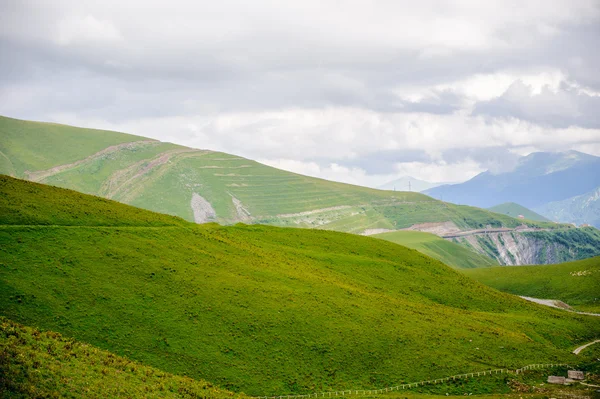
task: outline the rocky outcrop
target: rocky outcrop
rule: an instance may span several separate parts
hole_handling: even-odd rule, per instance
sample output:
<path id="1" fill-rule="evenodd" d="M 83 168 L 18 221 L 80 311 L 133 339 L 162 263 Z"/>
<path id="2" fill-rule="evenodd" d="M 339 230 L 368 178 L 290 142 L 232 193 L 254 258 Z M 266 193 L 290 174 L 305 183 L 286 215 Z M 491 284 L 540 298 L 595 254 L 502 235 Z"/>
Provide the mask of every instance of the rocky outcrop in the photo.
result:
<path id="1" fill-rule="evenodd" d="M 577 241 L 577 236 L 569 237 L 552 237 L 552 232 L 545 235 L 513 231 L 509 232 L 481 234 L 464 237 L 454 238 L 453 240 L 466 246 L 479 253 L 495 259 L 503 265 L 548 264 L 552 264 L 579 259 L 593 255 L 595 244 L 589 245 L 585 242 Z M 596 256 L 600 251 L 600 247 L 596 247 Z"/>

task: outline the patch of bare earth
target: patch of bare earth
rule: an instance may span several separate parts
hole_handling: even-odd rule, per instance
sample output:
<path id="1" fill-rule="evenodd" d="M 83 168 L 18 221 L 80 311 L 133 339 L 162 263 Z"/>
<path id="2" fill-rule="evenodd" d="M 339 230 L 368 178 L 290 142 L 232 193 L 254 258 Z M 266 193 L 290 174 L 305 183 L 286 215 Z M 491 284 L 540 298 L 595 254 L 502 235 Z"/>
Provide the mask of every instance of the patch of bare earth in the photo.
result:
<path id="1" fill-rule="evenodd" d="M 337 206 L 333 207 L 317 209 L 302 212 L 285 214 L 278 214 L 277 217 L 282 218 L 289 218 L 306 216 L 333 211 L 352 208 L 352 206 L 348 205 L 340 205 L 342 206 Z"/>
<path id="2" fill-rule="evenodd" d="M 434 234 L 441 236 L 462 232 L 455 223 L 450 221 L 444 222 L 439 222 L 416 224 L 410 227 L 402 230 L 408 230 L 426 232 Z"/>
<path id="3" fill-rule="evenodd" d="M 372 235 L 383 233 L 392 232 L 397 230 L 386 229 L 384 228 L 376 228 L 374 229 L 367 229 L 362 232 L 361 235 L 367 236 Z"/>
<path id="4" fill-rule="evenodd" d="M 138 141 L 120 144 L 108 147 L 100 151 L 85 158 L 72 163 L 61 165 L 45 170 L 32 172 L 28 171 L 24 172 L 28 180 L 35 181 L 40 181 L 51 176 L 77 167 L 83 164 L 103 157 L 115 152 L 125 149 L 132 149 L 144 145 L 156 145 L 161 143 L 159 141 L 151 140 L 144 140 L 142 141 Z"/>
<path id="5" fill-rule="evenodd" d="M 244 207 L 241 201 L 232 195 L 230 193 L 237 215 L 237 219 L 243 222 L 249 221 L 252 219 L 251 216 L 250 212 Z"/>
<path id="6" fill-rule="evenodd" d="M 205 199 L 201 196 L 193 192 L 190 204 L 194 217 L 194 221 L 199 224 L 214 221 L 216 218 L 216 213 L 214 209 L 210 203 Z"/>
<path id="7" fill-rule="evenodd" d="M 125 191 L 129 190 L 134 186 L 134 182 L 146 175 L 153 170 L 167 163 L 173 156 L 189 153 L 205 153 L 205 151 L 186 148 L 167 151 L 160 154 L 150 160 L 142 160 L 126 168 L 113 173 L 106 181 L 101 188 L 100 194 L 108 198 L 114 198 L 117 194 L 121 194 Z"/>

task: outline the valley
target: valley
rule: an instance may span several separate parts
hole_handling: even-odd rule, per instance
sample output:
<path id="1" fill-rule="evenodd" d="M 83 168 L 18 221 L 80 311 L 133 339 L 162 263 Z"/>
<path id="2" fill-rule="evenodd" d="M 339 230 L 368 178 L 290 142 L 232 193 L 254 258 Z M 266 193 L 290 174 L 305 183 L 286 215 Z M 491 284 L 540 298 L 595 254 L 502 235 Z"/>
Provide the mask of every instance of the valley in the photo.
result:
<path id="1" fill-rule="evenodd" d="M 600 55 L 600 0 L 504 1 L 445 0 L 377 1 L 0 0 L 0 399 L 600 399 Z"/>

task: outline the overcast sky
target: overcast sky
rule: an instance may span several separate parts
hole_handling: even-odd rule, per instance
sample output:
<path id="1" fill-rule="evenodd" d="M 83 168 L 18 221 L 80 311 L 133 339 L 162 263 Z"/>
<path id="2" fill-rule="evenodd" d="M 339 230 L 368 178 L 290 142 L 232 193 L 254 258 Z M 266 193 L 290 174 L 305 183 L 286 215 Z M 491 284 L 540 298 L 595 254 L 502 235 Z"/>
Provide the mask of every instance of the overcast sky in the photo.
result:
<path id="1" fill-rule="evenodd" d="M 433 181 L 463 181 L 486 169 L 498 171 L 512 167 L 517 156 L 536 151 L 578 150 L 600 156 L 600 0 L 405 1 L 303 0 L 267 1 L 43 0 L 1 0 L 0 5 L 0 115 L 117 130 L 195 147 L 234 153 L 285 169 L 339 181 L 376 186 L 403 174 Z"/>

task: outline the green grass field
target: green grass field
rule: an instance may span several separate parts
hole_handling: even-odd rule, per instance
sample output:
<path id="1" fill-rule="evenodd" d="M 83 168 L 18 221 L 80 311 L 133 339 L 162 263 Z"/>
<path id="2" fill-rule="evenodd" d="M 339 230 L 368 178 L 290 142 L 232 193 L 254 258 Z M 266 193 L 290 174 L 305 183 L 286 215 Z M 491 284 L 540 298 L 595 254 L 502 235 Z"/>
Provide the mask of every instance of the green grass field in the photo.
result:
<path id="1" fill-rule="evenodd" d="M 441 238 L 433 234 L 415 231 L 396 231 L 374 235 L 374 237 L 393 242 L 416 250 L 440 261 L 454 268 L 460 269 L 465 268 L 473 268 L 493 266 L 499 266 L 496 261 L 488 257 L 479 254 L 461 245 Z"/>
<path id="2" fill-rule="evenodd" d="M 12 217 L 12 212 L 0 211 L 0 315 L 35 328 L 53 331 L 169 373 L 202 379 L 232 391 L 256 395 L 286 394 L 357 388 L 368 389 L 498 367 L 519 367 L 531 363 L 576 361 L 571 349 L 600 336 L 600 319 L 542 307 L 487 287 L 414 250 L 379 239 L 328 231 L 240 225 L 225 227 L 214 224 L 197 225 L 148 212 L 69 191 L 4 177 L 0 192 L 3 204 L 40 203 L 39 209 L 30 209 L 24 217 Z"/>
<path id="3" fill-rule="evenodd" d="M 516 218 L 520 215 L 524 216 L 525 219 L 542 222 L 549 222 L 549 219 L 529 209 L 513 202 L 509 202 L 497 205 L 487 209 L 490 211 L 502 214 Z"/>
<path id="4" fill-rule="evenodd" d="M 517 295 L 546 299 L 555 299 L 560 300 L 572 306 L 578 310 L 583 311 L 600 313 L 600 256 L 589 259 L 553 265 L 508 267 L 496 267 L 483 270 L 472 270 L 464 271 L 468 276 L 494 288 Z"/>
<path id="5" fill-rule="evenodd" d="M 162 371 L 80 342 L 51 331 L 42 331 L 16 323 L 0 316 L 0 398 L 86 398 L 95 397 L 124 398 L 209 398 L 213 399 L 236 398 L 243 399 L 247 396 L 222 390 L 208 382 L 171 374 Z M 358 395 L 354 397 L 380 397 L 409 399 L 432 399 L 465 396 L 479 397 L 488 399 L 499 398 L 507 399 L 560 397 L 564 395 L 587 396 L 593 391 L 593 387 L 579 386 L 565 387 L 544 384 L 548 373 L 566 375 L 566 367 L 527 371 L 520 374 L 499 374 L 453 380 L 442 383 L 413 387 L 409 389 L 377 395 Z M 592 347 L 579 368 L 595 376 L 590 378 L 588 373 L 588 382 L 595 383 L 597 377 L 597 362 L 589 363 L 597 354 Z"/>
<path id="6" fill-rule="evenodd" d="M 146 209 L 177 216 L 189 221 L 200 220 L 231 224 L 238 222 L 266 224 L 289 227 L 315 228 L 360 233 L 368 229 L 398 229 L 421 223 L 453 221 L 460 229 L 479 228 L 488 225 L 514 227 L 522 223 L 514 218 L 480 209 L 441 202 L 419 193 L 384 191 L 328 181 L 279 170 L 238 156 L 204 150 L 197 150 L 125 134 L 0 117 L 0 173 L 105 197 Z M 210 203 L 215 217 L 195 218 L 191 203 L 195 193 Z M 544 226 L 531 221 L 531 225 Z"/>
<path id="7" fill-rule="evenodd" d="M 170 374 L 127 359 L 60 335 L 51 331 L 41 331 L 15 323 L 0 316 L 0 387 L 0 398 L 98 398 L 102 397 L 145 398 L 244 398 L 244 396 L 218 389 L 208 382 Z"/>
<path id="8" fill-rule="evenodd" d="M 0 316 L 0 398 L 83 398 L 98 397 L 121 398 L 209 398 L 213 399 L 234 398 L 243 399 L 247 396 L 222 390 L 208 382 L 170 374 L 61 335 L 51 331 L 42 331 L 16 323 Z M 357 397 L 379 397 L 411 399 L 432 399 L 465 396 L 479 397 L 489 399 L 500 398 L 507 399 L 557 397 L 564 395 L 587 396 L 593 391 L 592 387 L 580 386 L 564 387 L 544 384 L 547 373 L 566 375 L 566 368 L 561 367 L 544 370 L 533 370 L 518 374 L 499 374 L 453 380 L 439 384 L 421 386 L 380 395 L 361 395 Z M 598 366 L 588 367 L 589 359 L 597 358 L 592 346 L 585 362 L 577 367 L 595 375 Z M 588 382 L 595 383 L 595 379 L 591 379 L 588 373 Z"/>

